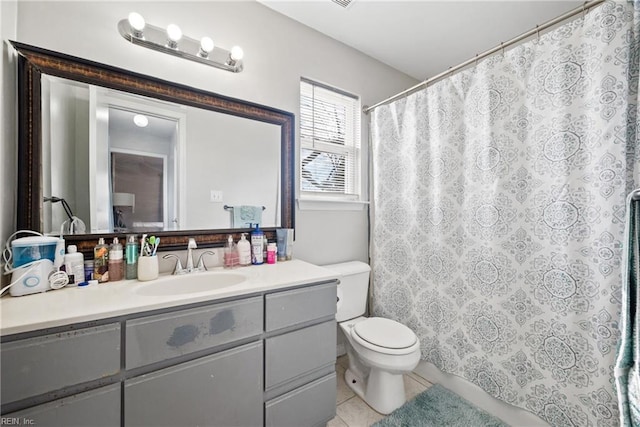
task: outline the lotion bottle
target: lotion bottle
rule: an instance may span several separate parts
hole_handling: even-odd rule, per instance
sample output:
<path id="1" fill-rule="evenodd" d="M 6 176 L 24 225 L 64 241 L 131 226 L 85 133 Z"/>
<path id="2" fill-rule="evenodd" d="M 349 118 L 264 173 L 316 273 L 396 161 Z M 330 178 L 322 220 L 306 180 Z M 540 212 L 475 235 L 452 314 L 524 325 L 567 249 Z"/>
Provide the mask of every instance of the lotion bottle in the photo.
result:
<path id="1" fill-rule="evenodd" d="M 137 239 L 137 235 L 128 235 L 127 240 L 125 254 L 125 278 L 129 280 L 137 278 L 138 249 Z"/>
<path id="2" fill-rule="evenodd" d="M 251 263 L 255 265 L 260 265 L 264 263 L 264 251 L 265 247 L 264 242 L 264 234 L 260 228 L 259 229 L 259 224 L 255 224 L 255 227 L 251 234 Z"/>
<path id="3" fill-rule="evenodd" d="M 65 271 L 69 276 L 69 282 L 68 286 L 76 286 L 80 283 L 84 281 L 84 258 L 83 254 L 77 251 L 77 245 L 68 245 L 67 252 L 64 256 Z"/>
<path id="4" fill-rule="evenodd" d="M 251 245 L 246 238 L 246 233 L 241 233 L 241 239 L 237 242 L 237 247 L 239 258 L 239 264 L 242 266 L 247 266 L 251 264 Z"/>
<path id="5" fill-rule="evenodd" d="M 119 241 L 117 237 L 114 237 L 113 242 L 110 248 L 109 253 L 108 263 L 109 279 L 111 281 L 121 281 L 124 277 L 124 267 L 123 248 Z"/>
<path id="6" fill-rule="evenodd" d="M 272 242 L 267 245 L 267 264 L 275 264 L 277 261 L 277 244 Z"/>
<path id="7" fill-rule="evenodd" d="M 108 266 L 108 257 L 109 247 L 105 244 L 105 240 L 101 237 L 98 242 L 94 249 L 94 279 L 101 283 L 109 281 Z"/>

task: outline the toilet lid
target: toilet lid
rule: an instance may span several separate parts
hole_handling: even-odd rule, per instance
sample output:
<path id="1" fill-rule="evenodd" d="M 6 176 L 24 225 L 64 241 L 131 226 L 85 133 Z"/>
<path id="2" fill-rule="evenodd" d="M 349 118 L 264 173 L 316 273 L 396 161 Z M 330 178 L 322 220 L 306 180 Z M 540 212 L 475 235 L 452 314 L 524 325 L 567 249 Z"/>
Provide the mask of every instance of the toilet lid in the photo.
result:
<path id="1" fill-rule="evenodd" d="M 373 317 L 354 325 L 353 331 L 362 339 L 374 345 L 381 347 L 395 349 L 401 349 L 411 347 L 416 343 L 417 339 L 416 335 L 411 329 L 404 325 L 392 320 L 383 318 Z"/>

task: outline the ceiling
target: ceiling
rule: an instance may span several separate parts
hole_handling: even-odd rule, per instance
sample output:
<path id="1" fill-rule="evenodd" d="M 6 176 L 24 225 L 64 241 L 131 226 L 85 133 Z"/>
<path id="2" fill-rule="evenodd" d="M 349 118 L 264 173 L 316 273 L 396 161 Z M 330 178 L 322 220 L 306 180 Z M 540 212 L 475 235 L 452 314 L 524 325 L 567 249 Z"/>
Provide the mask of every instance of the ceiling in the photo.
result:
<path id="1" fill-rule="evenodd" d="M 476 0 L 461 1 L 447 0 L 436 1 L 354 0 L 346 9 L 329 0 L 257 0 L 262 4 L 297 21 L 346 44 L 421 81 L 438 74 L 500 44 L 583 4 L 582 1 L 563 0 L 559 1 L 531 0 L 490 1 Z"/>

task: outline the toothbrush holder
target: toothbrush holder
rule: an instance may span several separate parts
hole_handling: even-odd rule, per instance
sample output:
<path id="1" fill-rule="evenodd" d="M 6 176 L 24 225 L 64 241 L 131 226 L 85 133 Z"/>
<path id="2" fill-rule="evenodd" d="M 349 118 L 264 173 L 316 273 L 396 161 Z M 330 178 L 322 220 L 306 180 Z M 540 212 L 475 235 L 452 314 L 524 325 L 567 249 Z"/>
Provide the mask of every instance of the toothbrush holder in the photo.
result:
<path id="1" fill-rule="evenodd" d="M 158 259 L 156 255 L 151 256 L 143 256 L 138 258 L 138 262 L 137 279 L 140 281 L 148 281 L 153 280 L 158 278 L 159 272 L 159 268 Z"/>

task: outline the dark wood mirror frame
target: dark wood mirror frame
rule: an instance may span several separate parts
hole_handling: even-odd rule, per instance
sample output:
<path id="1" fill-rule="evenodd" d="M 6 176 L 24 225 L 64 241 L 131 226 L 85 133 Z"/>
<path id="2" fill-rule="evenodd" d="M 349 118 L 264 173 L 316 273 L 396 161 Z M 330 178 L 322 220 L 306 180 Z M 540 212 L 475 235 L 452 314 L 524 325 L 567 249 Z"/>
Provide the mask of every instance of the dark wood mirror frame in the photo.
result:
<path id="1" fill-rule="evenodd" d="M 295 131 L 294 126 L 295 118 L 292 113 L 253 103 L 205 91 L 60 53 L 17 42 L 10 41 L 18 53 L 18 97 L 19 101 L 18 156 L 17 230 L 27 229 L 41 232 L 43 227 L 42 220 L 43 198 L 42 175 L 41 86 L 41 75 L 45 74 L 181 104 L 274 124 L 281 126 L 281 228 L 294 228 L 295 202 L 294 143 Z M 189 237 L 194 237 L 199 247 L 222 246 L 226 241 L 226 236 L 231 233 L 236 237 L 251 229 L 213 229 L 157 232 L 152 233 L 162 237 L 160 250 L 185 249 Z M 64 235 L 67 244 L 76 244 L 81 252 L 91 253 L 99 237 L 111 238 L 115 236 L 122 237 L 124 233 L 106 233 L 100 234 Z M 274 240 L 276 227 L 263 229 L 270 240 Z"/>

